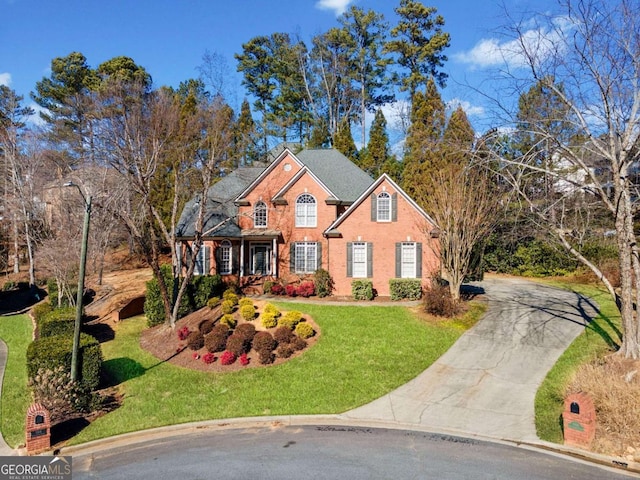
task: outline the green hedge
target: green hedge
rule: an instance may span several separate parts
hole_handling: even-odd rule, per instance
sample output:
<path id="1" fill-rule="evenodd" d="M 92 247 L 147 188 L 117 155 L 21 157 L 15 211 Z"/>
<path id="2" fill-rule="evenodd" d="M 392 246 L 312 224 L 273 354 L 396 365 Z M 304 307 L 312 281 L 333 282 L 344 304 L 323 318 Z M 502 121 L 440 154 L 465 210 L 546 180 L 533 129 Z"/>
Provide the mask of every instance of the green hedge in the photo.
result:
<path id="1" fill-rule="evenodd" d="M 220 296 L 224 289 L 224 283 L 219 275 L 214 275 L 210 276 L 194 276 L 191 283 L 187 288 L 184 296 L 182 299 L 178 315 L 179 319 L 184 316 L 207 305 L 208 300 L 213 297 Z M 157 278 L 154 278 L 146 283 L 146 294 L 144 307 L 144 311 L 147 318 L 147 323 L 150 327 L 164 323 L 165 319 L 165 313 Z M 170 265 L 162 265 L 161 271 L 169 292 L 173 291 L 174 281 Z"/>
<path id="2" fill-rule="evenodd" d="M 374 296 L 373 285 L 370 280 L 354 280 L 351 285 L 352 287 L 352 295 L 355 300 L 373 300 Z"/>
<path id="3" fill-rule="evenodd" d="M 64 307 L 66 308 L 55 309 L 41 316 L 37 322 L 38 328 L 38 333 L 40 338 L 60 335 L 73 336 L 75 323 L 76 309 L 73 307 Z"/>
<path id="4" fill-rule="evenodd" d="M 27 349 L 27 371 L 29 378 L 33 378 L 40 369 L 53 371 L 56 367 L 61 366 L 70 371 L 71 365 L 73 342 L 73 336 L 57 336 L 40 338 L 32 342 Z M 80 384 L 93 390 L 99 385 L 101 369 L 103 358 L 99 342 L 93 336 L 81 333 L 80 338 L 79 359 L 81 366 L 79 378 Z"/>
<path id="5" fill-rule="evenodd" d="M 420 279 L 391 279 L 389 280 L 391 299 L 394 300 L 419 300 L 422 296 L 422 287 Z"/>

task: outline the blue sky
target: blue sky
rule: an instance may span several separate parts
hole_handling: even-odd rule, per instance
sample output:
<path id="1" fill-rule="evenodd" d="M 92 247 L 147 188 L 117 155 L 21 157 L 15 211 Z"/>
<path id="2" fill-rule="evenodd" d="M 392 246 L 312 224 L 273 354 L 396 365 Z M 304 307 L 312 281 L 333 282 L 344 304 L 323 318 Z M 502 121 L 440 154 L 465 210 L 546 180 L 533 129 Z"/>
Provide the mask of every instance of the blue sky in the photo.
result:
<path id="1" fill-rule="evenodd" d="M 165 85 L 176 86 L 183 80 L 197 77 L 203 54 L 207 51 L 224 56 L 229 69 L 227 86 L 234 94 L 230 102 L 235 109 L 244 96 L 233 55 L 242 51 L 242 44 L 256 36 L 280 32 L 297 33 L 307 42 L 313 36 L 337 25 L 336 17 L 351 5 L 383 13 L 392 26 L 397 18 L 393 10 L 400 0 L 172 0 L 113 0 L 109 2 L 90 0 L 0 0 L 0 84 L 8 85 L 25 98 L 25 103 L 32 103 L 29 96 L 37 81 L 50 74 L 50 60 L 77 51 L 83 53 L 92 67 L 116 56 L 128 56 L 148 70 L 157 86 Z M 490 68 L 503 58 L 500 52 L 506 41 L 497 37 L 497 28 L 508 24 L 502 2 L 495 0 L 426 0 L 423 4 L 436 7 L 445 20 L 445 30 L 451 34 L 451 45 L 446 53 L 449 58 L 444 70 L 451 76 L 442 94 L 445 101 L 463 105 L 473 123 L 479 129 L 490 123 L 486 102 L 469 85 L 480 85 L 488 82 Z M 510 0 L 507 7 L 515 18 L 522 19 L 521 12 L 529 8 L 540 9 L 551 4 L 551 0 Z"/>

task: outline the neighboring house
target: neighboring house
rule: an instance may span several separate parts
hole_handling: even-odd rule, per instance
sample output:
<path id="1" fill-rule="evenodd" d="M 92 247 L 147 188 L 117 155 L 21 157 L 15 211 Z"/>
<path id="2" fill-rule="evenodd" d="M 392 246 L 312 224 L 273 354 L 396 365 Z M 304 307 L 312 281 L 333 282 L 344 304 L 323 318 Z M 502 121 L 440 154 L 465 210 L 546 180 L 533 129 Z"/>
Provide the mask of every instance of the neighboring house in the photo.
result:
<path id="1" fill-rule="evenodd" d="M 425 287 L 440 269 L 437 239 L 431 237 L 436 228 L 429 216 L 386 174 L 375 181 L 338 151 L 331 149 L 303 150 L 296 154 L 285 147 L 267 167 L 242 167 L 224 177 L 209 190 L 207 197 L 207 213 L 203 236 L 204 242 L 196 263 L 196 274 L 218 274 L 242 286 L 261 286 L 265 280 L 276 280 L 286 284 L 310 278 L 317 269 L 326 269 L 334 280 L 335 295 L 350 295 L 352 280 L 370 278 L 378 295 L 389 295 L 389 280 L 393 278 L 420 278 Z M 195 198 L 186 205 L 178 226 L 178 235 L 187 253 L 194 236 L 194 225 L 199 199 Z"/>

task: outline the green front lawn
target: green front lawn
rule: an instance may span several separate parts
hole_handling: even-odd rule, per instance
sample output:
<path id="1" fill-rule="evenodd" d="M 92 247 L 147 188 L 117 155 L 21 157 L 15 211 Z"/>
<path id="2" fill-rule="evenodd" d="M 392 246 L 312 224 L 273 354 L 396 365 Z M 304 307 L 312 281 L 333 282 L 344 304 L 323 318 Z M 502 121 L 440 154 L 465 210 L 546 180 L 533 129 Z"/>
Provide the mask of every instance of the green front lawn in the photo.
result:
<path id="1" fill-rule="evenodd" d="M 608 293 L 602 288 L 592 285 L 585 285 L 562 282 L 544 282 L 551 285 L 571 290 L 590 298 L 598 304 L 600 313 L 598 317 L 594 319 L 580 336 L 576 338 L 547 375 L 537 392 L 535 400 L 535 417 L 537 434 L 541 439 L 557 443 L 563 443 L 563 429 L 561 415 L 564 409 L 564 395 L 565 389 L 578 367 L 612 351 L 620 344 L 620 316 L 615 304 Z"/>
<path id="2" fill-rule="evenodd" d="M 311 316 L 320 327 L 321 336 L 317 344 L 300 356 L 281 365 L 264 368 L 253 368 L 225 374 L 207 373 L 180 368 L 167 363 L 162 363 L 139 347 L 139 336 L 145 325 L 144 317 L 128 319 L 118 325 L 115 340 L 103 344 L 106 370 L 120 378 L 125 400 L 120 408 L 96 420 L 71 441 L 77 443 L 138 430 L 180 423 L 214 419 L 270 415 L 336 414 L 370 402 L 415 377 L 448 349 L 469 325 L 484 312 L 484 306 L 475 306 L 462 320 L 429 324 L 404 307 L 323 306 L 298 303 L 293 307 L 290 303 L 279 305 L 283 310 L 296 309 Z"/>
<path id="3" fill-rule="evenodd" d="M 26 384 L 27 379 L 26 362 L 26 349 L 32 338 L 32 323 L 29 315 L 15 315 L 11 316 L 0 317 L 0 337 L 8 346 L 8 357 L 3 380 L 0 415 L 0 426 L 4 439 L 10 446 L 15 447 L 25 442 L 25 422 L 26 412 L 31 400 L 31 396 Z"/>

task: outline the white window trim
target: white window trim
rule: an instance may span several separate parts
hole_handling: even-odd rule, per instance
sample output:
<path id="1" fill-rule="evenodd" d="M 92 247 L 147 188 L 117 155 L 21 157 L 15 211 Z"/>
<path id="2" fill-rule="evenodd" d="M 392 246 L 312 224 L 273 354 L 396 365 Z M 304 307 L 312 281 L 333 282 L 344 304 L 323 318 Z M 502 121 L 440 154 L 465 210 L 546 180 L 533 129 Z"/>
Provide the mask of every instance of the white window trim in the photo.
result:
<path id="1" fill-rule="evenodd" d="M 208 255 L 209 246 L 203 244 L 198 252 L 195 263 L 193 274 L 197 276 L 207 275 L 210 272 L 204 272 L 204 268 L 206 264 L 206 259 Z"/>
<path id="2" fill-rule="evenodd" d="M 352 247 L 352 259 L 351 272 L 353 278 L 367 278 L 367 242 L 353 242 Z M 362 248 L 362 253 L 363 261 L 356 262 L 356 248 Z M 362 274 L 357 271 L 356 265 L 357 265 L 363 268 Z"/>
<path id="3" fill-rule="evenodd" d="M 417 266 L 417 242 L 403 242 L 401 246 L 400 267 L 401 274 L 401 278 L 416 278 Z M 413 256 L 412 262 L 405 262 L 404 258 L 405 252 L 406 247 L 408 252 L 410 248 Z"/>
<path id="4" fill-rule="evenodd" d="M 376 217 L 378 222 L 392 222 L 392 202 L 391 195 L 387 192 L 382 192 L 377 196 L 376 211 Z M 382 210 L 380 206 L 385 203 L 387 207 L 386 210 Z M 382 212 L 386 213 L 387 218 L 383 218 Z"/>
<path id="5" fill-rule="evenodd" d="M 263 201 L 259 201 L 255 204 L 253 214 L 254 224 L 254 228 L 267 228 L 268 220 L 268 214 L 267 205 Z M 264 219 L 264 224 L 260 224 L 257 222 L 258 218 L 259 218 L 257 213 L 259 209 L 264 212 L 260 217 Z"/>
<path id="6" fill-rule="evenodd" d="M 232 274 L 233 270 L 232 243 L 227 240 L 221 242 L 218 248 L 220 249 L 220 266 L 221 268 L 219 274 L 223 275 L 227 275 Z"/>
<path id="7" fill-rule="evenodd" d="M 312 228 L 317 227 L 317 201 L 315 197 L 308 193 L 303 193 L 296 198 L 295 207 L 295 227 L 303 227 Z M 299 201 L 304 197 L 308 197 L 314 201 L 312 202 L 303 202 Z M 310 209 L 313 208 L 313 216 L 310 215 Z M 303 209 L 304 211 L 301 216 L 299 208 Z"/>
<path id="8" fill-rule="evenodd" d="M 318 242 L 295 242 L 295 249 L 294 273 L 314 273 L 317 269 L 317 262 Z M 300 262 L 303 264 L 303 268 L 298 268 Z M 310 258 L 310 251 L 313 254 Z"/>

